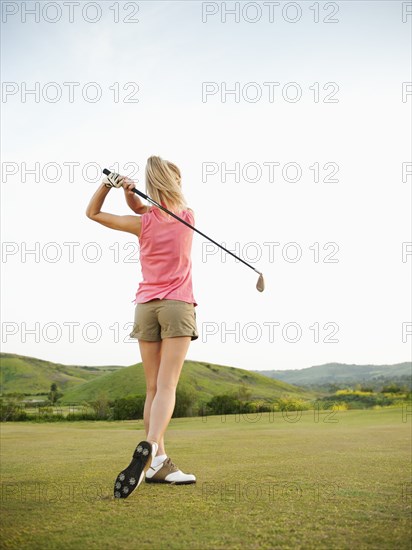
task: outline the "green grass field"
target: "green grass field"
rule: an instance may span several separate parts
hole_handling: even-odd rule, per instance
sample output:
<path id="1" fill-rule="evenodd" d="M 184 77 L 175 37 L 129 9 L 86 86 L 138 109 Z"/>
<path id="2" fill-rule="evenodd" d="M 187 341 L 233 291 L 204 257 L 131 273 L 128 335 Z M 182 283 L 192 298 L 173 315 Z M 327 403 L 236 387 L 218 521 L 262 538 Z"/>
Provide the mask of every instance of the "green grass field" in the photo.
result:
<path id="1" fill-rule="evenodd" d="M 136 443 L 144 438 L 143 421 L 60 423 L 56 424 L 8 423 L 2 425 L 2 548 L 23 549 L 223 549 L 410 549 L 411 536 L 411 416 L 400 409 L 324 412 L 317 418 L 312 411 L 303 412 L 293 423 L 295 413 L 289 413 L 289 421 L 279 413 L 249 419 L 235 416 L 172 419 L 166 441 L 168 454 L 182 470 L 197 475 L 197 484 L 187 486 L 162 486 L 143 484 L 125 501 L 112 499 L 113 482 L 118 472 L 128 464 Z"/>

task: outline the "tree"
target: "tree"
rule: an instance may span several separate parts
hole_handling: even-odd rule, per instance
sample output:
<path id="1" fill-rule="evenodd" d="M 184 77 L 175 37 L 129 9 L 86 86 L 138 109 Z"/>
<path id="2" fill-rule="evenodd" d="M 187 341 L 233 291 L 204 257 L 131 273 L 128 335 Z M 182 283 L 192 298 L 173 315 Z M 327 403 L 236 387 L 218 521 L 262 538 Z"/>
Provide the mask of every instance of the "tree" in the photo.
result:
<path id="1" fill-rule="evenodd" d="M 402 392 L 402 388 L 397 384 L 395 383 L 391 383 L 386 385 L 382 387 L 382 393 L 400 393 Z"/>
<path id="2" fill-rule="evenodd" d="M 117 398 L 113 403 L 112 412 L 113 410 L 113 418 L 117 420 L 142 419 L 143 417 L 145 401 L 145 395 L 137 395 L 135 396 L 130 396 L 121 398 Z"/>
<path id="3" fill-rule="evenodd" d="M 237 395 L 237 399 L 242 402 L 245 402 L 250 401 L 252 393 L 243 382 L 238 388 Z"/>
<path id="4" fill-rule="evenodd" d="M 232 394 L 222 394 L 211 397 L 207 404 L 208 408 L 211 410 L 212 414 L 235 414 L 240 412 L 240 408 L 241 402 Z"/>
<path id="5" fill-rule="evenodd" d="M 97 397 L 96 400 L 90 403 L 91 406 L 94 410 L 97 419 L 107 419 L 109 412 L 109 400 L 106 392 L 100 392 Z"/>
<path id="6" fill-rule="evenodd" d="M 52 405 L 56 403 L 56 402 L 62 395 L 62 393 L 58 391 L 57 385 L 56 383 L 52 383 L 50 387 L 50 391 L 48 395 L 48 398 L 50 402 Z"/>
<path id="7" fill-rule="evenodd" d="M 176 401 L 174 410 L 172 415 L 174 418 L 178 417 L 182 417 L 191 416 L 193 413 L 193 407 L 196 401 L 196 392 L 192 387 L 188 386 L 179 386 L 178 384 L 176 391 Z"/>

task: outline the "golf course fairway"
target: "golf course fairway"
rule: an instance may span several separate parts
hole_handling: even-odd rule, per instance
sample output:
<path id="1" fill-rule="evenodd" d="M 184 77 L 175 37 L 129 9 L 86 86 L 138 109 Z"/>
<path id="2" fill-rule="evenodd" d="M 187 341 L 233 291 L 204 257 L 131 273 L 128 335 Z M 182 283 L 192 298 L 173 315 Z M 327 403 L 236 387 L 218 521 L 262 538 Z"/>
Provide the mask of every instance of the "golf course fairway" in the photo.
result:
<path id="1" fill-rule="evenodd" d="M 11 549 L 193 549 L 396 549 L 409 549 L 411 537 L 411 409 L 395 408 L 314 413 L 310 411 L 241 416 L 235 415 L 172 419 L 167 433 L 166 452 L 183 472 L 196 474 L 197 484 L 181 486 L 142 483 L 129 499 L 113 500 L 113 483 L 118 472 L 128 464 L 137 443 L 145 437 L 142 421 L 54 422 L 11 422 L 1 424 L 2 501 L 1 505 L 2 548 Z"/>

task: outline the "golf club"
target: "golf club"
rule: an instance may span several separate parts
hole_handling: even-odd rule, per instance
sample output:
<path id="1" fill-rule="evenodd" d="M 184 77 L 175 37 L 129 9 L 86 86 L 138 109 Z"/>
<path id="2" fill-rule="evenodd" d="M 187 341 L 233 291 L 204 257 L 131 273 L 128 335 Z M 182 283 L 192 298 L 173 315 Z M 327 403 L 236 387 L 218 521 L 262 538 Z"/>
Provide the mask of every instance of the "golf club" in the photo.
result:
<path id="1" fill-rule="evenodd" d="M 153 204 L 173 217 L 199 234 L 237 259 L 259 274 L 259 277 L 257 282 L 256 287 L 259 292 L 263 292 L 265 285 L 264 281 L 263 274 L 241 258 L 240 258 L 232 252 L 221 245 L 190 224 L 149 197 L 144 193 L 135 188 L 134 187 L 132 191 Z M 107 169 L 104 169 L 103 172 L 106 176 L 111 176 L 118 181 L 119 174 L 118 174 Z"/>

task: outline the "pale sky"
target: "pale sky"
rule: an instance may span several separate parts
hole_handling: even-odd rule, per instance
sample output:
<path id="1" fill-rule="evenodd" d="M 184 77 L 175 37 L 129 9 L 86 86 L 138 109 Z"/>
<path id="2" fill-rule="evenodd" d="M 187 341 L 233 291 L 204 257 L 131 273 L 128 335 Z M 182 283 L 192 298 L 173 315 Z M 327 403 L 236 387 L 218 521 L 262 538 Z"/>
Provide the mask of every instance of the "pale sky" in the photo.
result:
<path id="1" fill-rule="evenodd" d="M 209 248 L 205 239 L 195 234 L 192 257 L 199 339 L 192 343 L 186 358 L 250 369 L 292 369 L 330 362 L 385 364 L 411 360 L 411 245 L 411 216 L 411 33 L 412 9 L 407 1 L 272 3 L 252 2 L 246 13 L 244 3 L 141 1 L 137 2 L 99 2 L 85 10 L 57 2 L 39 2 L 36 15 L 24 14 L 24 6 L 35 10 L 35 2 L 3 2 L 2 44 L 2 306 L 2 350 L 67 364 L 92 365 L 128 365 L 141 360 L 136 340 L 126 341 L 135 315 L 133 301 L 141 277 L 136 237 L 101 226 L 85 217 L 86 206 L 100 182 L 103 167 L 114 168 L 136 180 L 143 191 L 146 157 L 156 154 L 174 162 L 181 168 L 185 196 L 195 212 L 197 228 L 251 262 L 265 276 L 266 291 L 256 291 L 257 274 L 227 254 Z M 102 210 L 118 214 L 130 214 L 122 190 L 113 189 Z M 238 9 L 239 23 L 228 13 L 224 22 L 224 8 Z"/>

